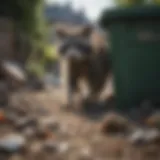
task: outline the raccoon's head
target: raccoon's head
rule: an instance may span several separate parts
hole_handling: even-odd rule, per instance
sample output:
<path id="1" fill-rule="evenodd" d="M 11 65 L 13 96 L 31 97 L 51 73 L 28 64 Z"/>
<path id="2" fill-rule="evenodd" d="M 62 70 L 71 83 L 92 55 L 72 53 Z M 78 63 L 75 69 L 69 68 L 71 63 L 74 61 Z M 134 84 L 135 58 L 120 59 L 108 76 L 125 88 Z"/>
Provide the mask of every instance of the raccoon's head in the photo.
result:
<path id="1" fill-rule="evenodd" d="M 67 31 L 61 29 L 57 30 L 57 35 L 59 38 L 61 42 L 60 43 L 58 50 L 59 53 L 62 57 L 75 60 L 84 60 L 90 57 L 92 53 L 92 46 L 90 42 L 90 38 L 92 33 L 92 28 L 87 26 L 88 27 L 84 27 L 78 30 L 73 31 L 75 30 Z"/>

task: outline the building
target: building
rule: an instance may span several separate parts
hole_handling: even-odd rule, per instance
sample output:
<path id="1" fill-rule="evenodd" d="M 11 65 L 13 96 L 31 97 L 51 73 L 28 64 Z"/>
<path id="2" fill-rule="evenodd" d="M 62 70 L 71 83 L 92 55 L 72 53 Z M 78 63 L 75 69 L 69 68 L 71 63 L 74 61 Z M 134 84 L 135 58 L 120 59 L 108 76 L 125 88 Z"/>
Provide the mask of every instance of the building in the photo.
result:
<path id="1" fill-rule="evenodd" d="M 59 22 L 67 23 L 80 24 L 84 24 L 89 23 L 89 21 L 86 15 L 85 16 L 85 11 L 82 9 L 78 11 L 76 11 L 73 9 L 71 4 L 69 3 L 68 3 L 65 5 L 56 4 L 50 5 L 46 5 L 45 10 L 45 15 L 48 21 L 52 23 Z"/>

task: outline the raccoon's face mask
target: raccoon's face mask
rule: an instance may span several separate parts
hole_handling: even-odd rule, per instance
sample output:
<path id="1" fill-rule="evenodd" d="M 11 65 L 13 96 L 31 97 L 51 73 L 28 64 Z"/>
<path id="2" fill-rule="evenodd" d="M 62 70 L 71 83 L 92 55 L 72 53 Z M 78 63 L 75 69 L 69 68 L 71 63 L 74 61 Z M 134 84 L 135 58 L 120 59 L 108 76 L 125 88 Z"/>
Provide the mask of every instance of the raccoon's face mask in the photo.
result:
<path id="1" fill-rule="evenodd" d="M 75 33 L 69 34 L 62 30 L 58 30 L 57 33 L 57 34 L 60 39 L 61 43 L 59 47 L 59 52 L 61 56 L 65 58 L 78 60 L 82 60 L 86 59 L 90 57 L 92 53 L 92 46 L 90 42 L 90 36 L 92 33 L 92 29 L 89 27 L 85 27 L 80 31 Z"/>

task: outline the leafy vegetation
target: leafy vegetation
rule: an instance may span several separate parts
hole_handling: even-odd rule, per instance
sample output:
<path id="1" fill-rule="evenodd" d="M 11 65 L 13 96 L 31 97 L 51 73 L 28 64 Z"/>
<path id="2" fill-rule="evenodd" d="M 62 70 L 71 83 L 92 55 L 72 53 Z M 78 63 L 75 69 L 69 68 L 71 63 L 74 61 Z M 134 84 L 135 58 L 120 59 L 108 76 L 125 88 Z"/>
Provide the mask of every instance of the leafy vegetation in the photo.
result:
<path id="1" fill-rule="evenodd" d="M 0 12 L 1 12 L 0 14 L 6 16 L 13 18 L 16 22 L 16 26 L 23 30 L 24 31 L 35 39 L 39 39 L 42 37 L 42 33 L 44 33 L 45 23 L 43 15 L 44 17 L 43 7 L 45 6 L 43 5 L 44 1 L 42 0 L 13 0 L 15 1 L 9 0 L 1 0 Z"/>
<path id="2" fill-rule="evenodd" d="M 139 5 L 144 4 L 146 0 L 114 0 L 116 5 L 121 6 L 128 6 Z"/>
<path id="3" fill-rule="evenodd" d="M 53 63 L 58 60 L 59 57 L 58 56 L 54 45 L 49 45 L 45 44 L 44 47 L 44 49 L 42 53 L 39 53 L 31 55 L 31 56 L 26 66 L 28 71 L 32 74 L 35 74 L 38 78 L 42 78 L 45 72 L 45 70 L 46 64 L 51 63 Z"/>
<path id="4" fill-rule="evenodd" d="M 37 54 L 39 50 L 44 50 L 45 38 L 46 32 L 47 32 L 45 19 L 44 16 L 44 0 L 1 0 L 0 11 L 0 15 L 3 16 L 12 18 L 15 22 L 15 28 L 18 32 L 20 31 L 25 34 L 32 45 L 32 54 Z M 39 60 L 39 66 L 43 66 L 42 61 L 43 60 Z M 35 60 L 35 55 L 31 55 L 30 59 L 29 60 L 33 58 L 34 62 Z"/>
<path id="5" fill-rule="evenodd" d="M 118 6 L 123 6 L 121 7 L 128 6 L 142 5 L 147 4 L 157 4 L 155 5 L 160 4 L 160 0 L 114 0 L 115 4 Z"/>
<path id="6" fill-rule="evenodd" d="M 154 2 L 152 3 L 159 4 L 160 4 L 160 0 L 151 0 Z"/>

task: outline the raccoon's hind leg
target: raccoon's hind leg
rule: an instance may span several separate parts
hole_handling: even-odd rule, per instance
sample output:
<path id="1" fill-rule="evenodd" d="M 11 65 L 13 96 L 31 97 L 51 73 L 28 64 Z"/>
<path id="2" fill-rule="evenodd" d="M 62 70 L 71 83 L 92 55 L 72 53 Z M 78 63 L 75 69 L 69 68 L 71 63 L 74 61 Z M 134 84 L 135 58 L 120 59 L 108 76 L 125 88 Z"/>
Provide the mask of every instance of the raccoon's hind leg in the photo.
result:
<path id="1" fill-rule="evenodd" d="M 80 92 L 81 94 L 78 82 L 79 78 L 79 76 L 75 76 L 75 75 L 71 73 L 69 77 L 68 77 L 67 92 L 66 91 L 67 95 L 67 99 L 66 108 L 73 109 L 75 109 L 78 105 L 79 107 L 80 94 L 81 96 Z"/>
<path id="2" fill-rule="evenodd" d="M 92 77 L 93 78 L 89 77 L 91 75 L 88 75 L 87 79 L 88 87 L 88 93 L 85 98 L 85 101 L 92 102 L 90 103 L 94 103 L 98 102 L 101 92 L 102 89 L 104 85 L 104 83 L 101 78 L 101 81 L 97 75 L 96 73 L 94 76 L 94 72 Z"/>
<path id="3" fill-rule="evenodd" d="M 73 64 L 69 62 L 71 61 L 64 60 L 63 62 L 62 60 L 61 67 L 62 81 L 63 89 L 64 87 L 65 100 L 65 104 L 63 105 L 65 109 L 66 108 L 73 109 L 76 105 L 76 103 L 75 103 L 78 96 L 79 91 L 80 91 L 79 89 L 78 82 L 80 78 L 80 75 L 77 69 L 77 66 L 75 65 L 71 65 Z"/>
<path id="4" fill-rule="evenodd" d="M 63 89 L 64 99 L 63 98 L 62 101 L 62 108 L 70 108 L 72 103 L 72 88 L 70 80 L 71 78 L 70 64 L 68 60 L 64 59 L 61 59 L 60 65 L 61 73 L 61 84 Z M 64 103 L 63 101 L 64 100 Z"/>
<path id="5" fill-rule="evenodd" d="M 87 75 L 87 80 L 89 88 L 90 93 L 89 91 L 88 97 L 87 99 L 92 102 L 92 101 L 94 102 L 98 102 L 101 94 L 104 88 L 105 84 L 108 79 L 109 75 L 109 70 L 105 71 L 104 70 L 104 69 L 101 63 L 100 62 L 102 61 L 98 61 L 98 63 L 95 59 L 95 63 L 91 64 L 89 70 L 88 74 Z"/>
<path id="6" fill-rule="evenodd" d="M 77 77 L 73 77 L 71 75 L 69 80 L 68 87 L 68 92 L 67 96 L 68 100 L 68 107 L 73 109 L 74 108 L 76 107 L 76 103 L 78 98 L 80 97 L 78 97 L 79 95 L 79 90 L 80 92 L 78 85 L 78 78 Z"/>

